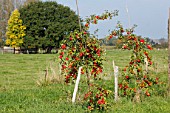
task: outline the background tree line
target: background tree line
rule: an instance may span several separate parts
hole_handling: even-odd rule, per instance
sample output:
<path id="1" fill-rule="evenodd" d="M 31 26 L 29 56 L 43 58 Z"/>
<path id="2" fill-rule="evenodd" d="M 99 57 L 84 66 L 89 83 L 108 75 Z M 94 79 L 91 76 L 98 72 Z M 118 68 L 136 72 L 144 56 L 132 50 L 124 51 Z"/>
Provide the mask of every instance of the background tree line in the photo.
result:
<path id="1" fill-rule="evenodd" d="M 24 49 L 30 49 L 34 48 L 37 53 L 38 49 L 42 49 L 46 51 L 48 53 L 50 53 L 52 49 L 60 47 L 59 46 L 60 40 L 61 40 L 69 34 L 69 32 L 79 28 L 78 23 L 78 16 L 68 7 L 63 6 L 58 4 L 55 2 L 42 2 L 39 0 L 1 0 L 0 3 L 0 47 L 4 46 L 5 44 L 6 36 L 5 34 L 7 29 L 8 21 L 12 11 L 17 8 L 21 14 L 21 18 L 23 21 L 23 23 L 26 27 L 26 35 L 24 38 L 24 42 L 21 47 Z M 156 41 L 149 38 L 146 38 L 147 41 L 151 43 L 153 47 L 158 48 L 166 48 L 168 47 L 168 43 L 166 39 L 164 38 L 159 39 Z M 122 46 L 121 41 L 115 38 L 110 39 L 108 42 L 107 38 L 103 38 L 99 40 L 101 40 L 101 44 L 107 46 L 115 46 L 115 48 L 121 48 Z"/>
<path id="2" fill-rule="evenodd" d="M 10 36 L 6 37 L 5 34 L 7 32 L 6 30 L 9 26 L 8 27 L 8 22 L 11 12 L 18 7 L 20 15 L 19 19 L 21 19 L 23 24 L 26 28 L 25 30 L 26 34 L 24 38 L 23 39 L 23 43 L 20 47 L 23 49 L 29 50 L 30 49 L 34 49 L 35 52 L 38 52 L 39 49 L 42 49 L 46 51 L 46 53 L 50 53 L 53 48 L 57 49 L 59 46 L 60 41 L 65 37 L 71 32 L 73 32 L 76 28 L 77 30 L 79 29 L 78 16 L 69 7 L 61 5 L 62 4 L 57 4 L 57 2 L 47 1 L 49 2 L 44 2 L 37 0 L 28 0 L 24 1 L 16 0 L 15 1 L 15 2 L 11 0 L 7 1 L 3 1 L 2 4 L 5 4 L 1 7 L 4 7 L 6 3 L 9 9 L 8 14 L 4 15 L 2 15 L 4 21 L 4 24 L 2 23 L 1 38 L 1 46 L 5 45 L 3 43 L 7 38 L 10 39 Z M 7 10 L 0 10 L 3 12 L 2 14 Z M 8 6 L 10 2 L 11 6 Z"/>
<path id="3" fill-rule="evenodd" d="M 152 39 L 147 37 L 147 38 L 144 39 L 151 44 L 154 48 L 165 49 L 163 48 L 168 48 L 168 39 L 164 38 L 158 39 Z M 107 36 L 106 38 L 102 38 L 100 39 L 101 43 L 101 45 L 108 46 L 114 46 L 116 48 L 121 48 L 122 46 L 121 42 L 122 43 L 119 39 L 118 39 L 115 37 L 114 37 L 110 40 L 107 39 Z M 143 37 L 139 36 L 137 37 L 141 38 Z"/>

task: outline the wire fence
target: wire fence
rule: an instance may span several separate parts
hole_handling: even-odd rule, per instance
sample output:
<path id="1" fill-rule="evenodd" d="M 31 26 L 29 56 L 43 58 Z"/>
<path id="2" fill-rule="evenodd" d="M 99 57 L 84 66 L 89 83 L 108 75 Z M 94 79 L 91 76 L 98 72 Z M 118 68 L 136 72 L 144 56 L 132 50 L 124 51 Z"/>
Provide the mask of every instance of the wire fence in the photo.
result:
<path id="1" fill-rule="evenodd" d="M 109 75 L 113 75 L 113 70 L 112 63 L 114 59 L 114 61 L 116 66 L 118 66 L 120 71 L 124 69 L 129 63 L 130 59 L 130 52 L 126 51 L 122 54 L 122 56 L 120 56 L 121 54 L 119 53 L 123 51 L 120 49 L 115 49 L 113 50 L 107 50 L 105 57 L 104 66 L 104 73 L 107 73 Z M 164 71 L 168 70 L 168 58 L 167 51 L 165 50 L 154 50 L 154 53 L 152 57 L 153 65 L 148 69 L 154 70 L 156 72 L 166 72 Z M 13 53 L 14 53 L 14 49 L 13 48 L 9 48 L 3 49 L 5 48 L 0 48 L 0 53 L 4 54 Z M 30 49 L 29 51 L 25 49 L 17 49 L 16 48 L 15 53 L 34 53 L 35 51 L 35 49 Z"/>
<path id="2" fill-rule="evenodd" d="M 121 73 L 125 67 L 129 65 L 130 57 L 132 55 L 127 52 L 125 52 L 121 55 L 123 56 L 120 56 L 120 52 L 122 52 L 122 50 L 117 50 L 113 51 L 109 50 L 110 52 L 114 52 L 115 53 L 110 53 L 110 55 L 106 55 L 106 60 L 104 62 L 104 66 L 103 73 L 106 73 L 107 77 L 108 75 L 108 80 L 111 76 L 112 78 L 114 74 L 113 66 L 112 65 L 113 60 L 115 63 L 115 65 L 119 67 L 119 74 L 121 74 Z M 153 74 L 166 73 L 168 72 L 168 59 L 167 50 L 153 50 L 155 51 L 151 52 L 153 65 L 149 66 L 148 68 L 149 72 L 152 72 Z M 145 66 L 142 67 L 145 69 Z M 109 54 L 108 50 L 107 53 Z M 117 53 L 119 54 L 116 54 Z"/>
<path id="3" fill-rule="evenodd" d="M 22 49 L 16 48 L 16 49 L 8 47 L 8 48 L 3 49 L 5 48 L 0 48 L 0 53 L 5 54 L 11 53 L 20 54 L 32 54 L 41 53 L 45 53 L 45 51 L 43 50 L 37 50 L 36 48 Z M 54 52 L 53 51 L 53 53 L 54 53 Z"/>

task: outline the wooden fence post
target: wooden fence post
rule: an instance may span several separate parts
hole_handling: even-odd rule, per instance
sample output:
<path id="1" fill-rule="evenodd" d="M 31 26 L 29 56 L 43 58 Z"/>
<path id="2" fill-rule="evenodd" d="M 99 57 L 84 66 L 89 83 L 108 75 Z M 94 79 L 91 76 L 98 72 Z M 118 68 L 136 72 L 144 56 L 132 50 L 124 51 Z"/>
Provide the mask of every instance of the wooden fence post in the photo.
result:
<path id="1" fill-rule="evenodd" d="M 4 47 L 2 47 L 2 56 L 4 52 Z"/>
<path id="2" fill-rule="evenodd" d="M 74 103 L 76 98 L 76 96 L 78 89 L 78 85 L 80 80 L 81 72 L 82 67 L 79 67 L 78 74 L 75 86 L 72 99 L 72 103 Z"/>
<path id="3" fill-rule="evenodd" d="M 170 7 L 169 9 L 169 13 L 168 26 L 168 66 L 169 64 L 168 68 L 169 66 L 168 71 L 168 93 L 170 97 Z"/>
<path id="4" fill-rule="evenodd" d="M 79 24 L 80 30 L 81 31 L 82 30 L 81 25 L 80 17 L 79 13 L 78 0 L 76 0 L 77 11 Z"/>
<path id="5" fill-rule="evenodd" d="M 113 62 L 113 67 L 114 71 L 115 83 L 115 93 L 114 91 L 115 97 L 115 101 L 119 100 L 118 99 L 118 66 L 115 66 L 114 60 Z"/>
<path id="6" fill-rule="evenodd" d="M 48 80 L 48 67 L 46 67 L 45 74 L 45 82 L 49 81 Z"/>

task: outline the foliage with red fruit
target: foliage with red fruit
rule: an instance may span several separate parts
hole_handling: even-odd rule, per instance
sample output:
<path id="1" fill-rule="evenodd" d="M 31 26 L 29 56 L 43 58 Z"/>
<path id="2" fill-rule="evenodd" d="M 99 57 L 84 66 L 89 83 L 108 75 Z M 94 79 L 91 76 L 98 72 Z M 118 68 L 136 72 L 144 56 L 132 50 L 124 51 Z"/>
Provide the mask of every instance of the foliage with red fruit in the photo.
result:
<path id="1" fill-rule="evenodd" d="M 60 54 L 59 58 L 61 59 L 61 65 L 65 65 L 67 67 L 62 70 L 62 74 L 65 75 L 66 79 L 66 83 L 70 82 L 76 78 L 78 72 L 78 68 L 81 66 L 83 66 L 84 73 L 85 73 L 88 79 L 88 82 L 91 78 L 89 77 L 93 76 L 94 78 L 98 77 L 96 75 L 100 74 L 102 72 L 103 66 L 102 68 L 103 54 L 104 52 L 102 48 L 98 39 L 93 35 L 91 36 L 88 32 L 88 31 L 90 24 L 97 24 L 94 22 L 98 22 L 100 20 L 104 20 L 110 18 L 111 20 L 112 16 L 117 16 L 117 11 L 115 11 L 112 13 L 110 13 L 106 11 L 104 14 L 96 16 L 94 15 L 91 16 L 85 20 L 85 24 L 82 31 L 75 31 L 71 33 L 70 34 L 67 38 L 66 36 L 61 43 L 61 49 L 59 53 Z"/>
<path id="2" fill-rule="evenodd" d="M 113 31 L 115 35 L 116 34 L 117 38 L 122 41 L 123 46 L 122 47 L 123 50 L 128 50 L 132 52 L 130 61 L 128 65 L 124 68 L 122 74 L 122 79 L 118 82 L 120 82 L 119 85 L 120 92 L 119 93 L 120 96 L 127 96 L 131 98 L 135 98 L 133 97 L 135 96 L 137 91 L 141 91 L 141 94 L 145 94 L 148 96 L 150 96 L 151 95 L 148 90 L 151 90 L 153 85 L 157 85 L 155 84 L 158 83 L 158 79 L 156 79 L 157 81 L 151 76 L 149 74 L 144 68 L 145 68 L 146 62 L 145 60 L 147 60 L 148 64 L 148 66 L 150 66 L 152 65 L 151 56 L 149 55 L 149 51 L 153 49 L 152 48 L 151 45 L 147 42 L 146 42 L 144 38 L 138 37 L 138 36 L 134 34 L 134 30 L 135 26 L 131 29 L 126 29 L 126 31 L 120 23 L 118 23 L 116 30 L 112 31 L 110 35 L 108 37 L 109 40 L 112 34 L 113 36 Z"/>
<path id="3" fill-rule="evenodd" d="M 95 92 L 91 92 L 91 88 L 90 81 L 92 79 L 97 79 L 99 74 L 102 73 L 103 69 L 103 64 L 102 62 L 104 59 L 103 55 L 104 51 L 100 45 L 100 41 L 93 35 L 91 35 L 88 31 L 91 23 L 92 24 L 96 24 L 101 20 L 111 19 L 113 16 L 117 16 L 118 12 L 118 11 L 111 12 L 106 11 L 104 14 L 100 15 L 92 15 L 84 21 L 85 23 L 83 27 L 82 31 L 75 31 L 70 33 L 69 36 L 64 38 L 61 43 L 61 48 L 59 52 L 60 56 L 59 56 L 61 67 L 62 73 L 65 77 L 65 82 L 68 83 L 74 83 L 75 79 L 77 78 L 78 70 L 79 67 L 82 66 L 81 74 L 85 75 L 87 79 L 88 89 L 88 93 L 84 95 L 86 96 L 84 98 L 86 101 L 86 98 L 91 98 L 89 102 L 96 106 L 93 106 L 89 105 L 86 107 L 90 110 L 92 110 L 95 108 L 103 109 L 103 106 L 106 106 L 107 104 L 105 95 L 101 92 L 100 92 L 103 96 L 100 95 L 97 99 L 96 96 Z M 92 94 L 94 96 L 97 100 L 96 100 L 92 99 Z M 105 89 L 104 91 L 106 93 L 107 93 Z"/>
<path id="4" fill-rule="evenodd" d="M 92 111 L 92 110 L 96 109 L 101 110 L 107 110 L 109 104 L 106 99 L 107 99 L 107 98 L 111 92 L 110 90 L 103 89 L 103 88 L 98 86 L 98 85 L 93 84 L 90 91 L 85 94 L 84 99 L 85 100 L 87 101 L 86 106 L 88 106 L 88 110 Z"/>

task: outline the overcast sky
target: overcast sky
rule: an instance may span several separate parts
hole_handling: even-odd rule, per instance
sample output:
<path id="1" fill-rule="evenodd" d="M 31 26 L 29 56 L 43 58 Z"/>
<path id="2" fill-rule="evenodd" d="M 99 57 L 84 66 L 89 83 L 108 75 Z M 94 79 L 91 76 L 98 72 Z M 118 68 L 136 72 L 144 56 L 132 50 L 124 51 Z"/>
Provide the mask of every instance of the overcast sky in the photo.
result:
<path id="1" fill-rule="evenodd" d="M 135 23 L 137 26 L 135 33 L 138 35 L 140 35 L 144 37 L 155 38 L 167 38 L 168 35 L 167 30 L 169 12 L 170 4 L 170 0 L 78 0 L 79 9 L 81 18 L 85 18 L 87 16 L 94 14 L 99 15 L 103 13 L 105 9 L 106 10 L 110 11 L 119 10 L 119 16 L 114 18 L 113 19 L 109 21 L 105 21 L 101 22 L 97 25 L 93 25 L 90 29 L 91 33 L 97 28 L 99 29 L 98 36 L 99 34 L 99 38 L 102 38 L 109 34 L 108 30 L 112 30 L 115 28 L 117 21 L 121 22 L 125 28 L 128 28 L 130 23 L 130 26 L 133 26 Z M 76 4 L 76 0 L 53 0 L 60 4 L 62 4 L 69 7 L 76 12 L 77 12 Z M 127 12 L 126 8 L 128 9 L 128 13 Z M 129 15 L 130 18 L 128 18 L 128 15 Z"/>

